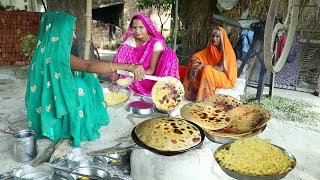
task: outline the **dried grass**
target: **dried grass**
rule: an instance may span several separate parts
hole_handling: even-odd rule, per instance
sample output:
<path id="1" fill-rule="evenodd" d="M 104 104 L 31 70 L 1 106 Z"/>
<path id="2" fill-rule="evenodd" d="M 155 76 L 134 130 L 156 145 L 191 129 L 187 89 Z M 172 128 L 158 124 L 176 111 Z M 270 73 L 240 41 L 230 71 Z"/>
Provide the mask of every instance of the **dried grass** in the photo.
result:
<path id="1" fill-rule="evenodd" d="M 218 14 L 233 19 L 239 19 L 245 10 L 249 7 L 250 9 L 249 18 L 255 18 L 263 20 L 266 20 L 267 15 L 271 0 L 239 0 L 236 6 L 231 10 L 220 13 L 216 7 L 216 1 L 206 0 L 187 0 L 180 3 L 179 16 L 182 23 L 180 32 L 182 35 L 182 50 L 177 54 L 180 60 L 180 64 L 187 64 L 188 60 L 190 59 L 191 55 L 207 46 L 210 29 L 218 23 L 212 19 L 212 14 Z M 320 40 L 320 8 L 310 7 L 305 7 L 300 10 L 301 17 L 300 15 L 299 25 L 297 29 L 304 39 L 316 39 Z M 284 20 L 287 13 L 288 5 L 288 0 L 281 0 L 278 7 L 278 15 Z M 238 35 L 241 29 L 234 26 L 231 30 L 230 40 L 233 45 L 238 38 Z M 320 0 L 301 0 L 306 5 L 320 5 Z"/>
<path id="2" fill-rule="evenodd" d="M 301 8 L 300 12 L 299 21 L 297 29 L 298 33 L 305 39 L 320 39 L 320 8 L 315 7 L 315 5 L 320 6 L 320 0 L 301 0 L 303 5 L 307 5 Z M 266 19 L 269 7 L 271 0 L 249 0 L 251 1 L 243 0 L 239 0 L 236 6 L 231 10 L 222 12 L 222 16 L 234 19 L 239 19 L 248 6 L 252 10 L 248 18 L 254 18 L 264 20 Z M 277 11 L 280 17 L 284 20 L 286 16 L 288 8 L 288 0 L 281 0 L 278 7 Z M 238 34 L 239 28 L 234 28 L 237 30 L 233 30 L 233 36 L 235 36 L 234 33 Z M 312 5 L 314 7 L 308 7 Z M 233 37 L 235 39 L 238 37 Z M 233 39 L 230 40 L 233 42 Z"/>

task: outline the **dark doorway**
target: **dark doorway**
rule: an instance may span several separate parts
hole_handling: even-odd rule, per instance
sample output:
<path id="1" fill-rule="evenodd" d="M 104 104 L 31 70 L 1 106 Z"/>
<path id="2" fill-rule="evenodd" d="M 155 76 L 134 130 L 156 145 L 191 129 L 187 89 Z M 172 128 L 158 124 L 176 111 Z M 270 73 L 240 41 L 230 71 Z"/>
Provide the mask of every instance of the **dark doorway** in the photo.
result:
<path id="1" fill-rule="evenodd" d="M 119 4 L 117 5 L 109 6 L 101 8 L 95 9 L 92 10 L 92 19 L 104 22 L 104 23 L 108 23 L 119 26 L 119 22 L 122 18 L 123 17 L 123 13 L 124 5 L 123 4 Z"/>

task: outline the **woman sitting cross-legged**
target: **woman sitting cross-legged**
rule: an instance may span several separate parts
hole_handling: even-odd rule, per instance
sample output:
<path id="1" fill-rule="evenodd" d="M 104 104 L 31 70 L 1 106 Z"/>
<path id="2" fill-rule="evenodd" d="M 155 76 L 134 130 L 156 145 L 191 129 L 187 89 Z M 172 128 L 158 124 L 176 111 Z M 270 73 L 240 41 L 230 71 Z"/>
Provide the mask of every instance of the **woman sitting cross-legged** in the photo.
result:
<path id="1" fill-rule="evenodd" d="M 237 78 L 237 70 L 236 57 L 233 49 L 231 44 L 225 31 L 222 27 L 218 27 L 212 29 L 211 36 L 211 42 L 208 47 L 193 55 L 189 63 L 188 68 L 187 75 L 184 80 L 185 94 L 185 98 L 189 100 L 196 101 L 202 101 L 207 97 L 215 94 L 216 88 L 234 88 L 236 84 Z"/>
<path id="2" fill-rule="evenodd" d="M 114 57 L 113 62 L 122 63 L 135 64 L 139 64 L 143 66 L 147 74 L 156 76 L 160 77 L 165 76 L 171 76 L 179 78 L 178 65 L 178 60 L 176 55 L 173 50 L 166 48 L 165 38 L 159 33 L 149 17 L 146 15 L 141 13 L 133 16 L 125 36 L 124 42 L 120 47 L 117 54 Z M 151 96 L 151 90 L 156 81 L 146 80 L 142 80 L 140 81 L 134 81 L 129 87 L 133 92 L 147 96 Z M 118 78 L 117 76 L 113 76 L 114 80 Z"/>
<path id="3" fill-rule="evenodd" d="M 71 54 L 72 41 L 75 36 L 75 24 L 76 18 L 69 14 L 62 12 L 45 12 L 41 18 L 39 32 L 33 57 L 30 66 L 25 98 L 25 102 L 27 107 L 27 121 L 29 128 L 36 131 L 38 137 L 46 137 L 50 139 L 55 143 L 59 142 L 63 138 L 73 139 L 73 146 L 79 147 L 82 141 L 92 141 L 100 137 L 99 129 L 103 126 L 108 125 L 109 119 L 102 89 L 96 74 L 92 73 L 109 74 L 118 69 L 123 70 L 127 69 L 130 65 L 94 60 L 84 60 Z M 143 77 L 146 72 L 141 65 L 136 65 L 130 68 L 136 77 Z"/>

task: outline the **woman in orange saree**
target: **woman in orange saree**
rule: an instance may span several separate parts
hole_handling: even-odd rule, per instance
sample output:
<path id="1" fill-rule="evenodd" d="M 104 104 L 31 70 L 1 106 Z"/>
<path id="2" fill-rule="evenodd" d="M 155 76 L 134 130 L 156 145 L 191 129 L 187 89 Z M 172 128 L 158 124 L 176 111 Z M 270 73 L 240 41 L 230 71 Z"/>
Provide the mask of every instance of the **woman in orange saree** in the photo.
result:
<path id="1" fill-rule="evenodd" d="M 234 88 L 236 84 L 237 78 L 237 70 L 236 57 L 233 49 L 231 44 L 225 31 L 222 27 L 217 27 L 212 29 L 210 43 L 207 48 L 200 51 L 193 55 L 189 63 L 188 68 L 187 75 L 185 79 L 184 79 L 185 97 L 187 100 L 196 101 L 202 101 L 207 97 L 215 94 L 216 88 Z"/>

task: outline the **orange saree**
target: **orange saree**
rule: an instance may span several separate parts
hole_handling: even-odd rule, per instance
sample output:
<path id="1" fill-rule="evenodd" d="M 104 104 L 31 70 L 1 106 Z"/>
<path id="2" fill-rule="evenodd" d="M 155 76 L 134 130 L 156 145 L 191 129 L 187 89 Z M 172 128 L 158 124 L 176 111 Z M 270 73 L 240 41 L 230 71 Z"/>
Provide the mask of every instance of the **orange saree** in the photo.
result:
<path id="1" fill-rule="evenodd" d="M 198 101 L 202 101 L 207 97 L 215 94 L 216 88 L 232 88 L 236 85 L 237 77 L 237 70 L 236 57 L 234 51 L 226 33 L 223 28 L 219 27 L 220 31 L 221 37 L 222 48 L 220 52 L 215 46 L 210 43 L 208 47 L 193 55 L 192 57 L 200 61 L 200 62 L 194 65 L 204 64 L 208 65 L 200 69 L 195 79 L 190 79 L 188 75 L 190 74 L 193 66 L 192 61 L 189 62 L 188 68 L 187 75 L 183 82 L 185 90 L 185 97 L 187 100 Z M 223 64 L 225 70 L 222 72 L 215 69 L 211 66 L 219 66 L 222 60 Z"/>

